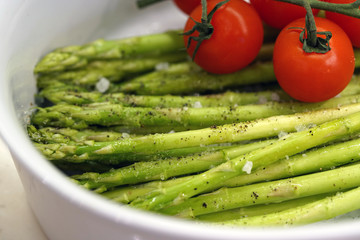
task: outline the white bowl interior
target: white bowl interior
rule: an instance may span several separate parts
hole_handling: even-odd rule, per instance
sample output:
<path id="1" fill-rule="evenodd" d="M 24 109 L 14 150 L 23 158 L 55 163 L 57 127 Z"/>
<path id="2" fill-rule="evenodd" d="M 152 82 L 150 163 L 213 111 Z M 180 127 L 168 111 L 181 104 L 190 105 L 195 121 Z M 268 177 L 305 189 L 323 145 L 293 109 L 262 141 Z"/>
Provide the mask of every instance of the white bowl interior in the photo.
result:
<path id="1" fill-rule="evenodd" d="M 174 7 L 170 0 L 141 11 L 137 10 L 133 0 L 81 0 L 73 1 L 69 0 L 57 1 L 36 0 L 28 1 L 15 0 L 0 2 L 0 74 L 0 133 L 9 147 L 26 191 L 29 203 L 48 237 L 53 240 L 60 239 L 177 239 L 291 239 L 360 239 L 359 212 L 352 213 L 327 222 L 304 227 L 281 229 L 230 229 L 219 227 L 199 225 L 195 223 L 157 215 L 132 209 L 112 203 L 73 184 L 36 151 L 27 137 L 24 126 L 28 119 L 29 110 L 34 106 L 35 80 L 32 71 L 35 64 L 45 53 L 59 46 L 79 44 L 101 38 L 115 38 L 181 28 L 186 17 Z"/>

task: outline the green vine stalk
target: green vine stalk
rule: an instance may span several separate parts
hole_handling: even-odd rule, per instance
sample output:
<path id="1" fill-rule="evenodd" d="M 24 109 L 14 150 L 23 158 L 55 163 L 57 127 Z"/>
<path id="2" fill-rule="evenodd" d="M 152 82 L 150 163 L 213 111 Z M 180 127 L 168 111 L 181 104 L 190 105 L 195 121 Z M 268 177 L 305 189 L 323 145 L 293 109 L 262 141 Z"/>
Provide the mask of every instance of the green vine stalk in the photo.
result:
<path id="1" fill-rule="evenodd" d="M 354 1 L 356 2 L 343 4 L 331 3 L 318 0 L 306 0 L 310 5 L 313 8 L 329 11 L 335 12 L 339 13 L 358 18 L 360 18 L 360 10 L 359 8 L 360 4 L 360 0 L 358 0 Z M 139 8 L 143 8 L 158 2 L 162 2 L 167 0 L 137 0 L 136 3 Z M 303 0 L 275 0 L 278 1 L 285 2 L 297 5 L 303 6 Z"/>
<path id="2" fill-rule="evenodd" d="M 351 3 L 342 4 L 336 3 L 331 3 L 318 0 L 305 0 L 309 3 L 312 8 L 314 8 L 339 13 L 353 17 L 358 18 L 360 18 L 360 10 L 359 8 L 360 4 L 360 0 L 356 0 L 355 2 Z M 304 6 L 304 0 L 276 0 L 277 1 L 285 2 L 301 6 Z"/>

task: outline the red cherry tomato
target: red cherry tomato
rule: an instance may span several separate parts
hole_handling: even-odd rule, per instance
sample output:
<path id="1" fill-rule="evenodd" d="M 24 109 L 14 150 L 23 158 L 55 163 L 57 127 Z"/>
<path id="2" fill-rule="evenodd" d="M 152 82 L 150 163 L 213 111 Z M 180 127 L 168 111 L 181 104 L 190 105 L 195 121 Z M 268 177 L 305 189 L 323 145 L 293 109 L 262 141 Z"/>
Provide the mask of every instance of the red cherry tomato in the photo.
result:
<path id="1" fill-rule="evenodd" d="M 345 31 L 349 37 L 354 47 L 360 47 L 360 19 L 333 12 L 327 11 L 326 14 L 326 18 L 331 20 L 338 24 Z M 336 3 L 350 3 L 356 1 L 354 0 L 327 0 L 327 2 Z"/>
<path id="2" fill-rule="evenodd" d="M 305 17 L 306 11 L 304 7 L 303 7 L 288 3 L 276 1 L 277 0 L 249 0 L 254 7 L 260 16 L 263 21 L 270 26 L 279 29 L 281 29 L 288 24 L 293 21 L 299 18 Z M 313 10 L 314 15 L 318 14 L 318 9 Z"/>
<path id="3" fill-rule="evenodd" d="M 231 0 L 216 11 L 212 18 L 211 23 L 214 28 L 211 38 L 203 41 L 200 46 L 195 56 L 194 61 L 201 67 L 210 73 L 221 74 L 234 72 L 243 68 L 253 61 L 257 55 L 261 47 L 263 39 L 263 26 L 260 18 L 251 5 L 241 0 Z M 199 22 L 201 21 L 202 9 L 199 5 L 191 14 L 184 28 L 184 33 L 193 28 L 194 24 L 192 18 Z M 212 10 L 219 1 L 217 0 L 209 0 L 207 5 L 208 9 L 208 13 Z M 192 41 L 187 51 L 189 55 L 192 56 L 197 42 Z M 188 44 L 189 35 L 184 35 L 185 46 Z M 198 36 L 198 31 L 189 36 Z"/>
<path id="4" fill-rule="evenodd" d="M 201 0 L 174 0 L 174 2 L 180 10 L 181 10 L 188 15 L 190 15 L 190 14 L 195 8 L 201 4 Z"/>
<path id="5" fill-rule="evenodd" d="M 344 31 L 337 25 L 329 20 L 321 18 L 315 18 L 318 33 L 319 31 L 330 31 L 333 35 L 329 42 L 331 50 L 324 54 L 320 53 L 305 53 L 302 48 L 302 44 L 299 39 L 300 30 L 290 28 L 304 28 L 305 23 L 305 19 L 303 18 L 294 21 L 285 27 L 280 33 L 275 43 L 273 57 L 274 71 L 277 79 L 280 85 L 289 95 L 298 100 L 308 102 L 317 102 L 329 99 L 340 93 L 347 85 L 351 79 L 354 71 L 355 63 L 354 53 L 351 42 Z"/>

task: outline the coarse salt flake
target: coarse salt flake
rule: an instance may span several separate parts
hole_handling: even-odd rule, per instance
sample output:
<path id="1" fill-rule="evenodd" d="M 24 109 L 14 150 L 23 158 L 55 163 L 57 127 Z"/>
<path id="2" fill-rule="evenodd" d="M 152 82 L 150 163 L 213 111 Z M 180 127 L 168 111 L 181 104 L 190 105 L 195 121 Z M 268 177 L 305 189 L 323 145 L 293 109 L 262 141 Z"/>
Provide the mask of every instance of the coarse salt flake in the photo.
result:
<path id="1" fill-rule="evenodd" d="M 163 62 L 156 64 L 155 69 L 156 70 L 158 71 L 163 70 L 167 70 L 169 67 L 169 63 L 167 62 Z"/>
<path id="2" fill-rule="evenodd" d="M 103 77 L 102 78 L 101 77 L 97 83 L 96 82 L 96 87 L 97 91 L 101 92 L 102 93 L 106 92 L 109 89 L 110 85 L 110 81 L 107 79 Z"/>
<path id="3" fill-rule="evenodd" d="M 247 161 L 244 166 L 243 165 L 242 171 L 247 172 L 245 173 L 250 174 L 253 166 L 253 162 L 251 161 Z"/>
<path id="4" fill-rule="evenodd" d="M 258 102 L 259 104 L 263 104 L 267 103 L 267 98 L 264 96 L 259 96 Z"/>
<path id="5" fill-rule="evenodd" d="M 288 133 L 283 131 L 280 131 L 278 134 L 278 138 L 281 138 L 288 135 Z"/>
<path id="6" fill-rule="evenodd" d="M 125 132 L 123 134 L 122 132 L 122 137 L 125 138 L 129 138 L 130 136 L 131 135 Z"/>
<path id="7" fill-rule="evenodd" d="M 303 125 L 297 125 L 299 126 L 295 126 L 296 131 L 299 132 L 307 129 L 307 127 Z"/>
<path id="8" fill-rule="evenodd" d="M 193 107 L 196 108 L 202 108 L 202 106 L 201 102 L 197 101 L 195 103 L 194 101 Z"/>
<path id="9" fill-rule="evenodd" d="M 271 100 L 274 101 L 279 102 L 280 101 L 280 97 L 279 94 L 275 93 L 272 93 L 271 96 Z"/>

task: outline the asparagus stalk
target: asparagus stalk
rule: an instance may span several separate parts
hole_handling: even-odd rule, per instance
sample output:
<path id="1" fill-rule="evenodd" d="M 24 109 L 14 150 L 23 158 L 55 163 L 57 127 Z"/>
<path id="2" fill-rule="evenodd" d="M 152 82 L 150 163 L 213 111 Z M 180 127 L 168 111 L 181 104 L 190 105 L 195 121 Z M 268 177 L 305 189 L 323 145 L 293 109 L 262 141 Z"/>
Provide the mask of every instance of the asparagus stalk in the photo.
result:
<path id="1" fill-rule="evenodd" d="M 117 165 L 125 163 L 130 164 L 134 162 L 147 161 L 156 161 L 164 159 L 173 158 L 179 159 L 185 156 L 207 152 L 212 152 L 230 148 L 237 144 L 218 144 L 207 146 L 201 146 L 182 148 L 171 149 L 159 152 L 155 154 L 139 154 L 135 153 L 119 154 L 112 154 L 103 156 L 89 155 L 83 149 L 90 150 L 88 149 L 97 144 L 94 140 L 87 139 L 83 141 L 79 142 L 68 141 L 65 145 L 63 140 L 66 136 L 62 137 L 53 137 L 47 142 L 34 142 L 35 147 L 49 160 L 53 162 L 65 162 L 76 163 L 97 162 L 103 164 Z M 67 153 L 74 150 L 75 145 L 77 148 L 78 152 L 82 152 L 82 154 L 68 156 Z M 58 138 L 61 140 L 57 142 L 53 140 Z M 108 142 L 102 142 L 102 144 L 108 144 Z M 122 136 L 122 139 L 127 137 Z M 105 138 L 108 136 L 102 136 Z"/>
<path id="2" fill-rule="evenodd" d="M 116 132 L 110 131 L 98 131 L 87 129 L 80 131 L 75 129 L 69 128 L 57 128 L 47 127 L 39 129 L 35 128 L 32 124 L 27 127 L 29 137 L 35 142 L 40 143 L 61 143 L 80 142 L 78 143 L 89 141 L 106 142 L 119 140 L 130 137 L 135 137 L 135 135 L 131 135 L 127 133 Z"/>
<path id="3" fill-rule="evenodd" d="M 360 143 L 359 139 L 348 141 L 313 150 L 287 158 L 263 168 L 257 170 L 248 175 L 241 175 L 228 180 L 212 187 L 214 188 L 208 190 L 207 192 L 213 191 L 222 187 L 237 187 L 254 183 L 273 180 L 306 174 L 330 169 L 359 160 L 358 150 Z M 152 182 L 141 185 L 117 189 L 104 194 L 106 197 L 114 199 L 119 202 L 128 203 L 137 198 L 156 190 L 160 191 L 169 187 L 174 186 L 189 180 L 195 176 L 190 176 L 172 180 L 157 182 Z M 225 157 L 228 160 L 241 155 L 236 152 L 237 148 L 229 148 L 224 150 L 223 150 Z"/>
<path id="4" fill-rule="evenodd" d="M 35 67 L 34 72 L 37 73 L 45 73 L 57 71 L 62 71 L 72 69 L 76 69 L 87 66 L 88 62 L 92 60 L 109 59 L 123 59 L 152 54 L 160 55 L 185 49 L 182 37 L 179 33 L 181 31 L 168 31 L 170 32 L 133 37 L 117 40 L 106 40 L 100 39 L 88 44 L 76 46 L 70 46 L 58 49 L 44 56 Z"/>
<path id="5" fill-rule="evenodd" d="M 214 94 L 199 96 L 182 96 L 166 95 L 162 96 L 134 95 L 129 95 L 122 93 L 101 94 L 100 92 L 90 92 L 84 91 L 80 92 L 75 89 L 74 90 L 68 89 L 63 90 L 56 87 L 49 87 L 41 91 L 39 95 L 47 99 L 55 104 L 64 103 L 81 105 L 86 104 L 100 102 L 108 102 L 120 104 L 125 106 L 142 107 L 174 108 L 189 107 L 213 107 L 236 106 L 250 104 L 256 104 L 271 101 L 286 101 L 291 100 L 289 96 L 281 90 L 252 92 L 241 92 L 241 93 L 229 91 L 219 94 Z"/>
<path id="6" fill-rule="evenodd" d="M 278 202 L 310 196 L 345 190 L 360 186 L 360 180 L 359 176 L 360 164 L 356 164 L 328 171 L 290 178 L 270 182 L 266 182 L 235 188 L 222 188 L 217 191 L 210 194 L 206 194 L 187 200 L 181 204 L 172 206 L 161 210 L 162 213 L 180 216 L 195 216 L 227 210 L 242 207 Z"/>
<path id="7" fill-rule="evenodd" d="M 110 91 L 113 92 L 119 92 L 134 93 L 142 95 L 184 94 L 195 93 L 199 93 L 207 91 L 219 91 L 227 88 L 247 85 L 251 84 L 275 82 L 276 80 L 273 71 L 272 63 L 262 63 L 260 64 L 256 64 L 243 69 L 235 73 L 222 75 L 215 75 L 204 72 L 193 72 L 186 74 L 167 75 L 169 76 L 167 78 L 163 78 L 164 73 L 160 73 L 155 79 L 155 73 L 150 76 L 155 80 L 150 81 L 143 76 L 142 77 L 146 81 L 140 81 L 135 78 L 135 80 L 126 82 L 112 87 Z"/>
<path id="8" fill-rule="evenodd" d="M 278 203 L 263 204 L 246 207 L 237 208 L 224 211 L 206 214 L 195 217 L 198 220 L 210 222 L 218 222 L 221 224 L 222 222 L 234 220 L 256 216 L 279 212 L 301 206 L 323 199 L 328 196 L 332 196 L 335 194 L 321 194 L 317 195 L 291 200 L 285 201 Z M 233 223 L 236 221 L 232 221 Z"/>
<path id="9" fill-rule="evenodd" d="M 142 154 L 154 154 L 171 149 L 204 146 L 213 144 L 230 143 L 252 140 L 276 136 L 280 133 L 285 132 L 292 132 L 310 125 L 319 124 L 335 119 L 347 116 L 360 111 L 360 104 L 352 104 L 340 108 L 330 109 L 287 115 L 278 116 L 246 122 L 219 126 L 215 126 L 208 128 L 168 134 L 160 134 L 148 135 L 141 137 L 130 138 L 112 142 L 96 142 L 92 144 L 85 145 L 73 144 L 56 144 L 56 152 L 63 157 L 81 157 L 82 159 L 91 158 L 105 158 L 113 155 Z"/>
<path id="10" fill-rule="evenodd" d="M 189 174 L 205 171 L 226 161 L 229 154 L 224 154 L 228 148 L 224 150 L 223 149 L 213 152 L 205 152 L 193 155 L 182 157 L 171 158 L 163 160 L 144 162 L 138 162 L 126 167 L 114 170 L 101 174 L 92 172 L 74 176 L 71 178 L 78 180 L 80 184 L 89 189 L 95 189 L 101 187 L 104 189 L 127 184 L 134 184 L 156 180 L 165 180 L 169 178 Z M 231 158 L 244 154 L 250 151 L 267 145 L 274 142 L 272 139 L 267 141 L 264 141 L 231 147 L 232 151 L 230 151 Z"/>
<path id="11" fill-rule="evenodd" d="M 159 191 L 163 188 L 170 187 L 185 181 L 192 178 L 194 176 L 192 175 L 188 176 L 174 178 L 164 181 L 158 180 L 160 181 L 152 181 L 145 183 L 136 185 L 114 188 L 105 192 L 101 193 L 102 195 L 103 196 L 114 201 L 121 203 L 127 204 L 131 202 L 137 198 L 145 195 L 155 190 Z"/>
<path id="12" fill-rule="evenodd" d="M 169 178 L 195 172 L 203 171 L 207 169 L 212 165 L 218 165 L 223 162 L 222 153 L 220 152 L 215 152 L 213 153 L 206 153 L 180 158 L 161 160 L 152 162 L 138 162 L 126 167 L 121 168 L 116 170 L 103 173 L 89 172 L 79 175 L 71 176 L 74 179 L 80 182 L 78 183 L 88 189 L 96 189 L 101 187 L 101 189 L 108 189 L 112 187 L 129 184 L 133 184 L 155 180 L 162 179 L 160 180 L 165 180 Z"/>
<path id="13" fill-rule="evenodd" d="M 223 222 L 222 224 L 237 226 L 280 226 L 278 225 L 285 226 L 308 224 L 333 218 L 340 215 L 348 213 L 352 211 L 360 209 L 360 205 L 358 200 L 360 196 L 360 187 L 344 192 L 340 192 L 333 196 L 328 197 L 305 205 L 275 213 L 233 220 Z"/>
<path id="14" fill-rule="evenodd" d="M 240 92 L 242 93 L 228 91 L 224 93 L 199 96 L 182 96 L 166 95 L 162 96 L 134 95 L 129 95 L 122 93 L 103 94 L 99 92 L 89 92 L 76 86 L 71 86 L 58 83 L 52 85 L 42 90 L 39 94 L 39 96 L 45 98 L 55 104 L 63 103 L 80 105 L 101 102 L 110 102 L 125 105 L 123 106 L 148 107 L 172 108 L 181 107 L 195 107 L 199 106 L 206 107 L 233 106 L 264 103 L 271 101 L 289 101 L 290 97 L 281 90 L 250 92 Z M 358 96 L 351 96 L 354 95 L 358 95 L 360 92 L 359 76 L 355 76 L 344 91 L 340 95 L 339 93 L 340 98 L 334 98 L 325 102 L 333 102 L 335 107 L 336 102 L 343 106 L 345 102 L 352 103 L 356 103 Z M 321 105 L 322 103 L 314 105 Z"/>
<path id="15" fill-rule="evenodd" d="M 144 83 L 155 82 L 160 81 L 163 79 L 169 78 L 171 76 L 175 77 L 193 73 L 204 73 L 204 71 L 197 65 L 193 62 L 188 61 L 186 62 L 176 63 L 172 64 L 164 65 L 164 68 L 157 71 L 142 75 L 135 78 L 131 80 L 131 82 Z M 274 44 L 264 44 L 261 48 L 255 62 L 264 61 L 266 62 L 272 60 L 272 55 Z"/>
<path id="16" fill-rule="evenodd" d="M 85 106 L 59 105 L 41 109 L 32 117 L 32 123 L 39 126 L 69 127 L 78 128 L 84 128 L 95 125 L 106 126 L 112 126 L 117 125 L 137 127 L 159 126 L 186 127 L 190 126 L 197 128 L 209 127 L 215 125 L 220 125 L 247 121 L 279 115 L 293 114 L 294 113 L 327 108 L 331 108 L 349 104 L 360 102 L 360 95 L 346 97 L 338 98 L 334 98 L 325 102 L 308 104 L 302 103 L 285 103 L 269 102 L 264 104 L 250 105 L 245 105 L 234 107 L 194 108 L 141 108 L 125 107 L 120 104 L 111 104 L 105 102 L 101 104 L 96 103 Z"/>
<path id="17" fill-rule="evenodd" d="M 43 88 L 51 85 L 51 81 L 55 80 L 88 87 L 93 86 L 101 79 L 105 78 L 111 82 L 117 82 L 122 80 L 127 77 L 133 76 L 137 74 L 148 72 L 155 69 L 156 66 L 164 62 L 176 62 L 183 61 L 187 58 L 187 54 L 184 52 L 179 52 L 166 55 L 134 59 L 117 60 L 107 61 L 93 61 L 89 63 L 83 68 L 61 72 L 55 72 L 38 76 L 37 81 L 38 88 Z"/>
<path id="18" fill-rule="evenodd" d="M 336 119 L 322 124 L 311 129 L 290 134 L 280 139 L 276 142 L 261 149 L 255 150 L 246 155 L 235 158 L 205 172 L 182 184 L 166 189 L 166 194 L 155 192 L 142 199 L 133 202 L 133 206 L 151 210 L 158 210 L 166 206 L 180 202 L 206 190 L 219 183 L 248 172 L 249 170 L 267 166 L 281 159 L 328 142 L 351 134 L 360 130 L 360 113 L 355 113 L 342 118 Z"/>
<path id="19" fill-rule="evenodd" d="M 32 123 L 38 126 L 71 127 L 79 129 L 94 125 L 107 126 L 112 126 L 116 125 L 142 127 L 155 126 L 170 126 L 174 127 L 179 126 L 195 126 L 199 128 L 232 123 L 252 120 L 264 117 L 268 117 L 276 115 L 289 114 L 296 112 L 296 108 L 289 104 L 269 103 L 258 105 L 247 105 L 235 107 L 197 108 L 163 108 L 161 109 L 124 107 L 118 104 L 93 104 L 81 107 L 70 105 L 56 105 L 51 107 L 39 109 L 39 111 L 32 116 Z"/>

